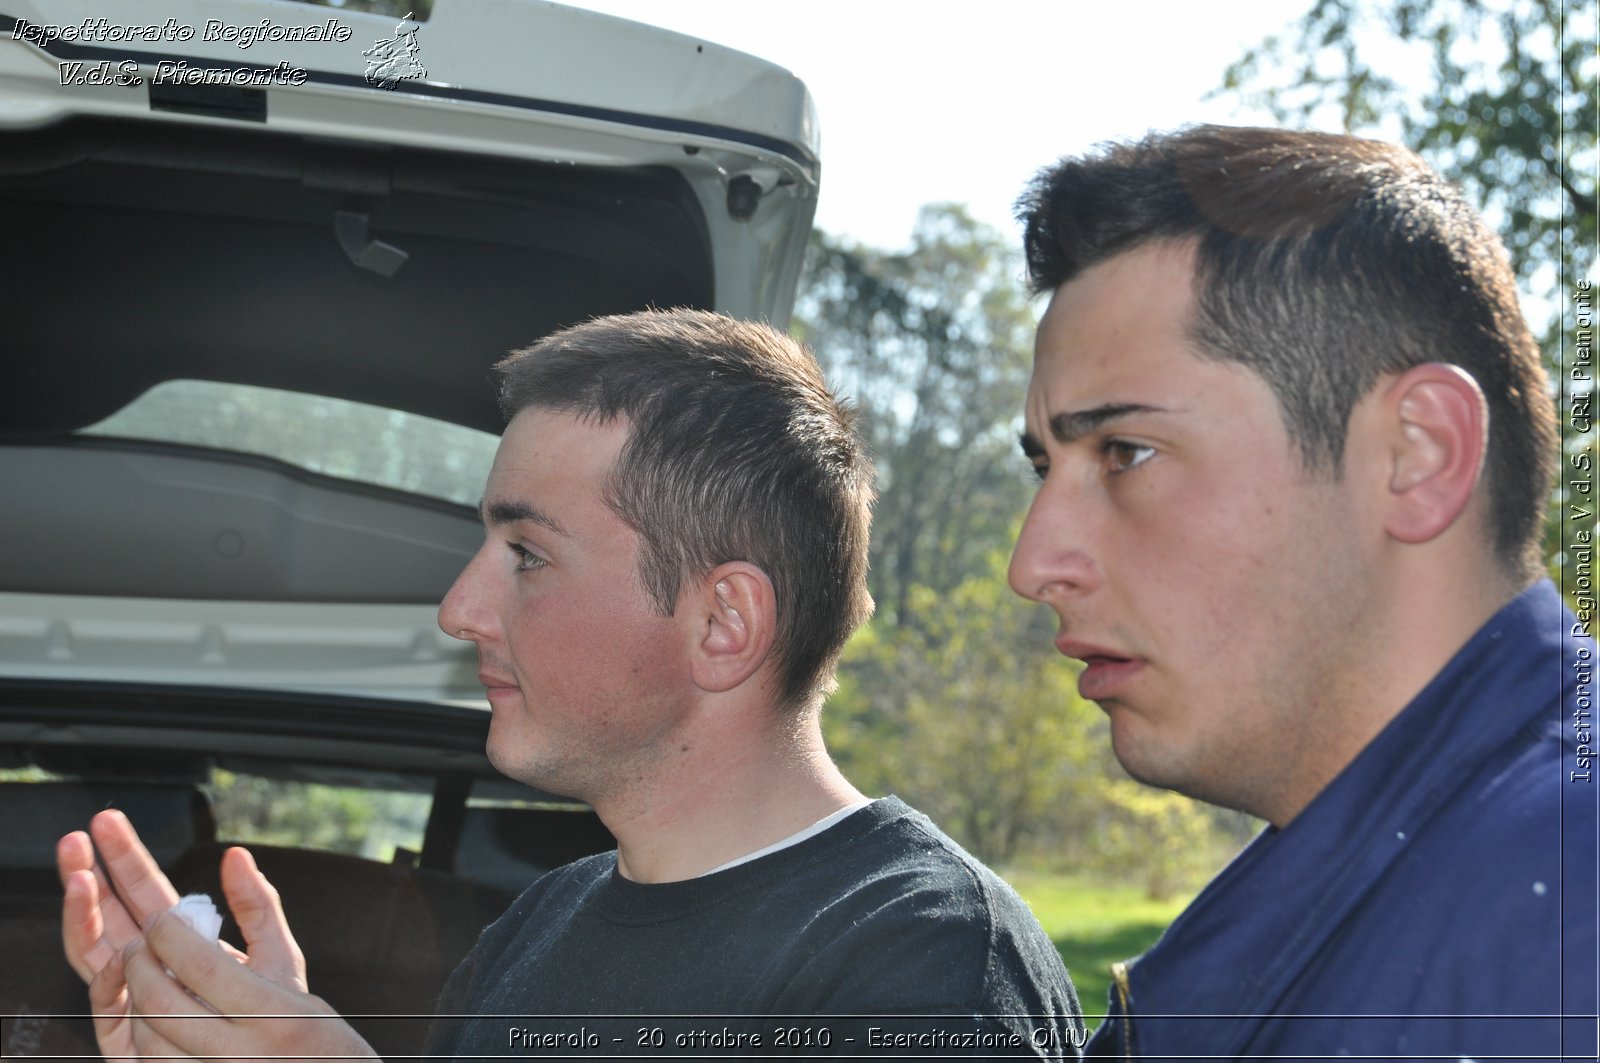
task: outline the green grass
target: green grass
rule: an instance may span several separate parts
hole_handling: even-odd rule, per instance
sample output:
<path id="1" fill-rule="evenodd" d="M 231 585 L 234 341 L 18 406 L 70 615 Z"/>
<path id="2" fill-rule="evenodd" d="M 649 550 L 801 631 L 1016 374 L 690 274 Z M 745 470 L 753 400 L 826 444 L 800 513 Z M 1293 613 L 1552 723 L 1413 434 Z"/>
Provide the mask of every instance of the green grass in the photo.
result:
<path id="1" fill-rule="evenodd" d="M 1067 875 L 1017 869 L 1004 875 L 1026 901 L 1061 954 L 1076 988 L 1092 1029 L 1105 1011 L 1112 962 L 1133 958 L 1148 948 L 1191 899 L 1191 894 L 1164 900 L 1151 900 L 1140 888 L 1129 886 L 1108 886 Z"/>

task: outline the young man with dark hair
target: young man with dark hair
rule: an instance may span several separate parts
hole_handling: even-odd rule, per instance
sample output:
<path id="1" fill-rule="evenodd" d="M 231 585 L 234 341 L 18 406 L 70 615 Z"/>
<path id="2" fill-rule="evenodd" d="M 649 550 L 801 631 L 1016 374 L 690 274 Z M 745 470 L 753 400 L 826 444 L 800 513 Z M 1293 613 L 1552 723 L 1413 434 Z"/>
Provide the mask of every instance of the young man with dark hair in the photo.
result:
<path id="1" fill-rule="evenodd" d="M 516 1019 L 534 1045 L 579 1031 L 603 1033 L 602 1052 L 714 1055 L 783 1053 L 766 1025 L 736 1016 L 845 1016 L 799 1047 L 810 1052 L 872 1052 L 871 1037 L 912 1054 L 1076 1056 L 1083 1021 L 1059 956 L 1015 893 L 896 798 L 867 801 L 837 770 L 823 747 L 818 715 L 844 641 L 872 609 L 864 582 L 873 474 L 845 409 L 828 392 L 811 355 L 771 328 L 679 310 L 600 319 L 558 333 L 501 363 L 506 428 L 481 505 L 488 536 L 439 609 L 442 629 L 475 645 L 493 713 L 487 751 L 499 770 L 540 788 L 587 800 L 618 840 L 618 850 L 546 874 L 484 933 L 442 994 L 432 1051 L 449 1056 L 503 1056 L 510 1016 L 577 1016 L 548 1023 Z M 86 836 L 73 834 L 60 845 L 67 957 L 87 982 L 105 1054 L 369 1055 L 361 1039 L 305 988 L 304 970 L 270 888 L 241 849 L 224 857 L 224 887 L 251 951 L 236 964 L 168 914 L 134 928 L 176 900 L 118 816 L 91 825 L 130 912 L 98 882 Z M 665 1042 L 634 1042 L 640 1016 L 709 1016 L 662 1026 Z M 727 1016 L 724 1041 L 676 1040 Z M 188 989 L 227 1018 L 200 1018 Z M 766 1031 L 762 1042 L 726 1042 Z"/>
<path id="2" fill-rule="evenodd" d="M 1539 570 L 1538 541 L 1558 447 L 1549 393 L 1501 245 L 1456 192 L 1409 151 L 1352 137 L 1203 126 L 1065 161 L 1040 175 L 1020 204 L 1032 283 L 1053 296 L 1039 329 L 1022 446 L 1042 480 L 1010 565 L 1012 587 L 1058 613 L 1057 648 L 1084 663 L 1079 690 L 1108 713 L 1115 755 L 1136 779 L 1261 817 L 1270 825 L 1192 904 L 1149 952 L 1115 974 L 1110 1013 L 1090 1053 L 1158 1058 L 1551 1056 L 1594 1052 L 1596 788 L 1577 767 L 1572 730 L 1596 648 Z"/>

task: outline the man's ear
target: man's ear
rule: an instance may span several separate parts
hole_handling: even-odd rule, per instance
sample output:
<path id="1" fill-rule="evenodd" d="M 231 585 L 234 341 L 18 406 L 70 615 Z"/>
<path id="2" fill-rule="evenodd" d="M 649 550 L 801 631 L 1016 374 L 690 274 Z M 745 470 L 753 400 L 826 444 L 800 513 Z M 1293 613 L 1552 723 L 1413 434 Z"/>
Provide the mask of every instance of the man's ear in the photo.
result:
<path id="1" fill-rule="evenodd" d="M 1415 544 L 1430 541 L 1444 532 L 1466 509 L 1483 470 L 1488 434 L 1488 406 L 1476 380 L 1457 366 L 1429 362 L 1410 369 L 1393 380 L 1385 391 L 1385 405 L 1391 430 L 1389 479 L 1384 528 L 1397 541 Z"/>
<path id="2" fill-rule="evenodd" d="M 749 562 L 733 561 L 718 566 L 698 583 L 694 591 L 693 614 L 696 624 L 691 655 L 691 675 L 696 685 L 707 691 L 721 693 L 735 688 L 755 674 L 770 656 L 775 637 L 776 605 L 772 583 L 764 571 Z"/>

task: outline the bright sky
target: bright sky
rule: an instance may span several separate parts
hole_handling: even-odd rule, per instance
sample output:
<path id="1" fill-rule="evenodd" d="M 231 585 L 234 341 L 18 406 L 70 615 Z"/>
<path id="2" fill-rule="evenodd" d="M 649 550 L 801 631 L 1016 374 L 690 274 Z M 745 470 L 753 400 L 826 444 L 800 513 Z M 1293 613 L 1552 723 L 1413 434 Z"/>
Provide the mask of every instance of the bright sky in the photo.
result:
<path id="1" fill-rule="evenodd" d="M 817 104 L 823 140 L 823 176 L 817 225 L 887 250 L 906 246 L 919 206 L 938 201 L 964 202 L 979 218 L 1014 235 L 1010 207 L 1032 173 L 1055 159 L 1109 139 L 1126 139 L 1196 121 L 1263 122 L 1267 116 L 1243 111 L 1232 100 L 1203 100 L 1220 83 L 1226 66 L 1267 35 L 1286 31 L 1309 6 L 1309 0 L 1231 0 L 1227 5 L 1178 0 L 1090 3 L 1079 0 L 984 0 L 957 4 L 942 0 L 806 0 L 796 4 L 744 0 L 563 0 L 569 3 L 665 27 L 745 51 L 785 66 L 806 82 Z"/>

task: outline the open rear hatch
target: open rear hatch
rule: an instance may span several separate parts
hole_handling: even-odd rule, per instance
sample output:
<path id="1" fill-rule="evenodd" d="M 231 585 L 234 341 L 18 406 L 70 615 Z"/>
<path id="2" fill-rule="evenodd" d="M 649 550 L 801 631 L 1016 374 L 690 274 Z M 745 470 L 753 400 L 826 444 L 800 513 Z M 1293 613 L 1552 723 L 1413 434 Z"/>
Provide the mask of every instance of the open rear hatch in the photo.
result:
<path id="1" fill-rule="evenodd" d="M 0 0 L 0 206 L 10 237 L 0 244 L 0 272 L 11 314 L 0 345 L 0 678 L 173 682 L 479 702 L 469 650 L 433 632 L 432 610 L 481 537 L 474 505 L 499 426 L 490 365 L 568 322 L 650 306 L 694 306 L 786 323 L 818 189 L 817 136 L 809 96 L 787 71 L 722 47 L 634 23 L 543 3 L 438 3 L 426 23 L 275 0 L 156 0 L 111 14 L 89 0 Z M 399 46 L 415 61 L 384 89 L 367 75 Z"/>
<path id="2" fill-rule="evenodd" d="M 706 42 L 547 3 L 440 0 L 426 24 L 274 0 L 154 0 L 126 6 L 87 0 L 0 0 L 0 284 L 8 311 L 0 348 L 0 815 L 12 828 L 0 853 L 1 1048 L 8 1055 L 93 1052 L 80 985 L 58 958 L 58 899 L 48 842 L 111 799 L 148 827 L 180 884 L 215 891 L 219 778 L 415 794 L 427 807 L 420 853 L 386 857 L 269 846 L 260 851 L 313 958 L 313 986 L 343 1011 L 426 1012 L 439 981 L 508 893 L 540 868 L 607 844 L 598 822 L 496 776 L 482 752 L 489 717 L 472 648 L 437 631 L 436 604 L 483 536 L 474 508 L 499 429 L 490 365 L 567 322 L 646 307 L 695 306 L 786 324 L 818 190 L 817 136 L 807 93 L 790 73 Z M 362 1028 L 383 1051 L 417 1052 L 420 1026 Z M 385 89 L 368 78 L 370 50 L 414 58 Z"/>

